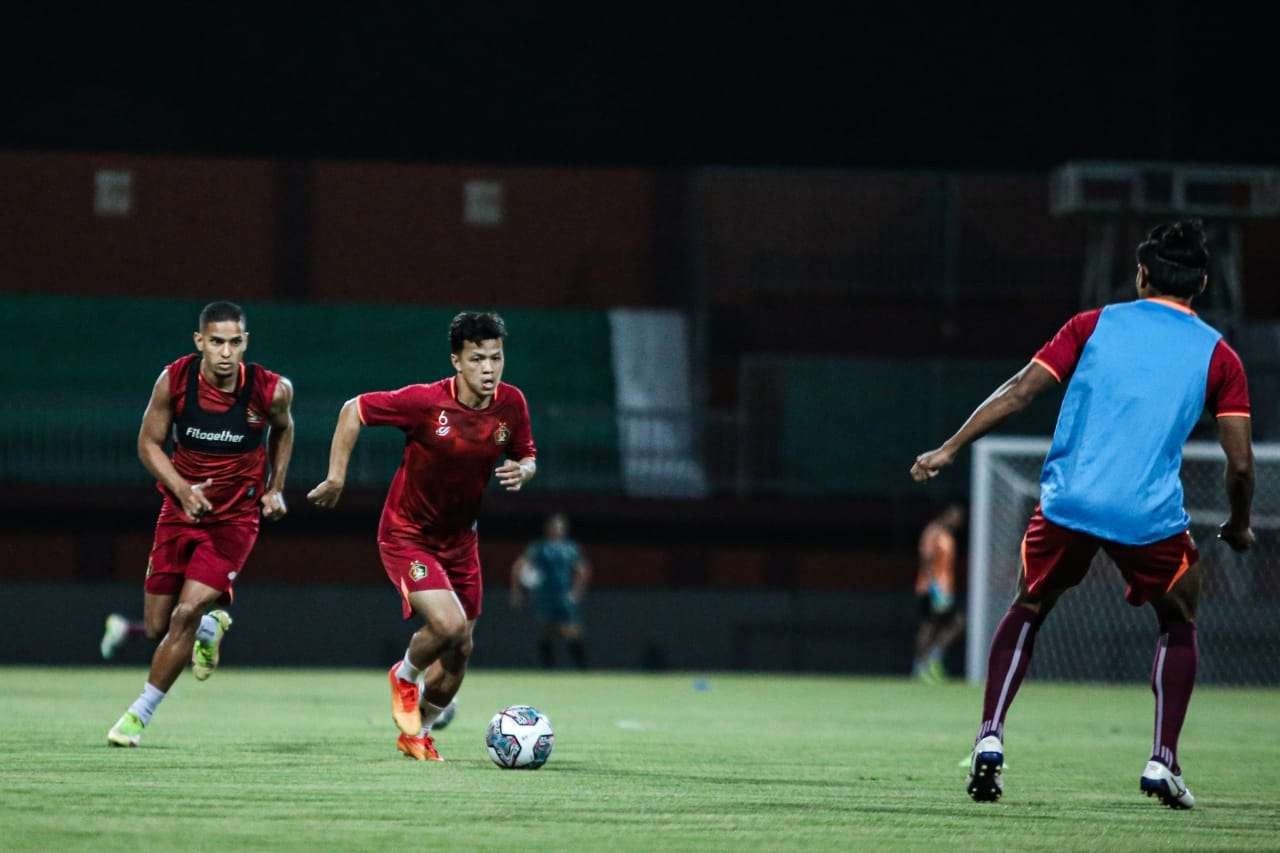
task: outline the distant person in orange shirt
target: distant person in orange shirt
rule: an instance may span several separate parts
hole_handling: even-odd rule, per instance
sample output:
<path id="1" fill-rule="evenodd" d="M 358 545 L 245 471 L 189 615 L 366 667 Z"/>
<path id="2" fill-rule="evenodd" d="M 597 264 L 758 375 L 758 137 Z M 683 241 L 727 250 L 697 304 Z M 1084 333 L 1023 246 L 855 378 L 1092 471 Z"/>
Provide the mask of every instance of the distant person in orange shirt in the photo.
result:
<path id="1" fill-rule="evenodd" d="M 964 616 L 956 610 L 955 599 L 956 536 L 967 518 L 964 507 L 952 504 L 923 529 L 919 543 L 919 568 L 915 585 L 915 591 L 919 605 L 920 622 L 916 638 L 914 676 L 928 682 L 940 682 L 946 675 L 943 662 L 946 651 L 963 632 Z"/>

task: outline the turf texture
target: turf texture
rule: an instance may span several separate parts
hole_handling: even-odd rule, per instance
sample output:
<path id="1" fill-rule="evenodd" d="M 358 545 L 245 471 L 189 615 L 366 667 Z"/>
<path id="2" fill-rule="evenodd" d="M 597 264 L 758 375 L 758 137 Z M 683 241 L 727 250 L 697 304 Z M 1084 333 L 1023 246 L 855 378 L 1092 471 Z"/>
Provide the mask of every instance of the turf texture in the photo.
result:
<path id="1" fill-rule="evenodd" d="M 70 669 L 0 668 L 0 849 L 188 850 L 357 849 L 1056 849 L 1276 849 L 1280 839 L 1280 691 L 1200 688 L 1193 698 L 1180 752 L 1186 779 L 1199 800 L 1195 811 L 1175 813 L 1138 794 L 1138 780 L 1149 751 L 1152 699 L 1145 685 L 1109 686 L 1026 683 L 1007 724 L 1005 798 L 995 805 L 969 802 L 959 761 L 966 756 L 980 711 L 978 690 L 961 684 L 926 686 L 902 680 L 750 675 L 624 675 L 475 671 L 466 678 L 458 719 L 437 738 L 446 764 L 411 762 L 396 753 L 384 671 L 240 670 L 226 666 L 203 684 L 185 674 L 160 709 L 137 749 L 108 749 L 104 734 L 141 688 L 145 673 L 133 668 Z M 533 704 L 552 718 L 558 739 L 548 765 L 539 771 L 504 771 L 490 763 L 483 746 L 483 729 L 494 712 L 509 704 Z"/>

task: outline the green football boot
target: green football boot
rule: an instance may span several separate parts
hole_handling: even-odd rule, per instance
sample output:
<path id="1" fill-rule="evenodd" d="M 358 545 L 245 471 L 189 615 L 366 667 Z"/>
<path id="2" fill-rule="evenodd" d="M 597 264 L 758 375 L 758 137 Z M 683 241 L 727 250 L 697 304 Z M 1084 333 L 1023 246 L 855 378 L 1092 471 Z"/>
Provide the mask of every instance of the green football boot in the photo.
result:
<path id="1" fill-rule="evenodd" d="M 126 711 L 109 731 L 107 737 L 109 745 L 119 747 L 138 747 L 145 725 L 133 711 Z"/>
<path id="2" fill-rule="evenodd" d="M 216 621 L 217 625 L 215 637 L 210 641 L 202 641 L 197 638 L 192 651 L 192 672 L 195 678 L 200 681 L 207 680 L 219 664 L 220 645 L 225 634 L 232 624 L 232 617 L 224 610 L 215 610 L 207 614 Z"/>

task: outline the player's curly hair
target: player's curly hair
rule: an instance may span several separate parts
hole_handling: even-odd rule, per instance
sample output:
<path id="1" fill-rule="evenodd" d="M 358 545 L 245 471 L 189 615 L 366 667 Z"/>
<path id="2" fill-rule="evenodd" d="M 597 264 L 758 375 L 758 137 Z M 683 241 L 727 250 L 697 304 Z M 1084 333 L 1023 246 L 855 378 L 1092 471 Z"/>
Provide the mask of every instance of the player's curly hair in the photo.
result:
<path id="1" fill-rule="evenodd" d="M 237 322 L 246 325 L 245 311 L 237 304 L 227 301 L 215 301 L 205 306 L 201 311 L 198 318 L 198 329 L 203 330 L 208 324 L 226 321 Z"/>
<path id="2" fill-rule="evenodd" d="M 463 311 L 455 316 L 449 325 L 449 337 L 451 352 L 456 354 L 461 352 L 467 340 L 477 344 L 486 340 L 505 340 L 507 332 L 504 320 L 496 312 L 479 312 Z"/>
<path id="3" fill-rule="evenodd" d="M 1149 272 L 1151 286 L 1162 293 L 1182 297 L 1192 297 L 1199 293 L 1204 282 L 1209 259 L 1203 225 L 1199 220 L 1180 220 L 1171 224 L 1161 225 L 1151 230 L 1146 240 L 1137 247 L 1137 259 Z"/>

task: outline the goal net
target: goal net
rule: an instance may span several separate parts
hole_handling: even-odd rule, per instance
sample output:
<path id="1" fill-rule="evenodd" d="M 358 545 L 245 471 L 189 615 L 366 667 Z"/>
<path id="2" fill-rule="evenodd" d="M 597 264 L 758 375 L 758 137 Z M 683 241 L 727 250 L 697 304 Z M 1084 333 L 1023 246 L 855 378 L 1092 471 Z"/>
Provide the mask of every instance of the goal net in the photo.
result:
<path id="1" fill-rule="evenodd" d="M 1197 623 L 1200 654 L 1198 681 L 1247 685 L 1280 685 L 1280 445 L 1255 445 L 1256 484 L 1251 522 L 1258 541 L 1254 550 L 1240 556 L 1216 538 L 1217 527 L 1229 515 L 1223 485 L 1225 457 L 1216 442 L 1192 442 L 1185 447 L 1182 474 L 1187 509 L 1192 519 L 1191 532 L 1200 551 L 1204 580 Z M 1039 499 L 1039 475 L 1050 441 L 1038 438 L 991 437 L 974 444 L 969 559 L 967 677 L 976 682 L 985 678 L 987 652 L 994 631 L 1015 595 L 1020 564 L 1020 543 L 1028 520 Z M 1133 608 L 1123 601 L 1124 584 L 1112 561 L 1100 551 L 1084 581 L 1060 599 L 1037 639 L 1031 674 L 1035 678 L 1102 681 L 1143 679 L 1149 675 L 1156 636 L 1156 620 L 1151 607 Z"/>

